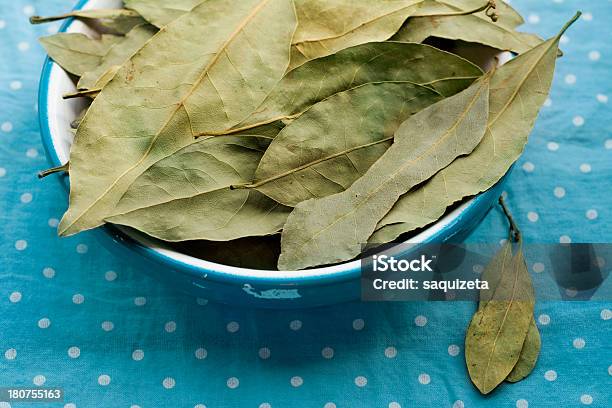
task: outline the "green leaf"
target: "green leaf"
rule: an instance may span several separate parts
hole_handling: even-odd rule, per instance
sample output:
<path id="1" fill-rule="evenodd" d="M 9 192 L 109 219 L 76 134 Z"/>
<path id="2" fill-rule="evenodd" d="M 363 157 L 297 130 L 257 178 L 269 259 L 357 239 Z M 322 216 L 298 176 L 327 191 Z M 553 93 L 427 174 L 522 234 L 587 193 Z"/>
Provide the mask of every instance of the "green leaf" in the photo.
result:
<path id="1" fill-rule="evenodd" d="M 362 252 L 363 245 L 374 230 L 378 221 L 385 215 L 402 194 L 430 177 L 453 161 L 457 156 L 470 153 L 476 146 L 484 134 L 488 116 L 489 76 L 485 76 L 462 92 L 439 102 L 417 113 L 404 122 L 395 133 L 394 143 L 368 171 L 345 191 L 325 198 L 308 200 L 297 205 L 289 217 L 282 233 L 279 269 L 301 269 L 306 267 L 339 262 L 354 258 Z"/>
<path id="2" fill-rule="evenodd" d="M 533 316 L 534 303 L 533 298 L 533 287 L 522 254 L 523 250 L 519 249 L 510 262 L 504 263 L 502 268 L 499 272 L 499 280 L 491 296 L 476 313 L 473 317 L 466 333 L 465 354 L 466 362 L 469 374 L 472 381 L 482 394 L 488 394 L 508 376 L 518 362 Z M 505 253 L 506 249 L 502 248 L 501 253 Z"/>
<path id="3" fill-rule="evenodd" d="M 164 26 L 190 11 L 195 7 L 207 0 L 205 0 L 124 0 L 125 7 L 135 11 L 150 23 L 159 28 Z"/>
<path id="4" fill-rule="evenodd" d="M 541 107 L 547 97 L 553 77 L 559 40 L 566 28 L 556 36 L 498 68 L 491 80 L 490 115 L 487 133 L 477 148 L 468 156 L 459 158 L 421 187 L 405 194 L 379 224 L 376 232 L 370 239 L 370 243 L 385 243 L 393 240 L 402 234 L 433 223 L 441 217 L 449 206 L 465 197 L 472 196 L 488 189 L 498 181 L 518 158 L 523 150 Z"/>
<path id="5" fill-rule="evenodd" d="M 112 46 L 121 41 L 123 37 L 107 34 L 103 35 L 98 39 L 93 39 L 83 34 L 77 33 L 60 33 L 41 38 L 39 40 L 51 58 L 65 70 L 73 75 L 80 76 L 87 72 L 95 69 Z"/>
<path id="6" fill-rule="evenodd" d="M 236 125 L 254 110 L 282 77 L 289 62 L 289 46 L 296 24 L 295 11 L 291 0 L 246 0 L 236 3 L 219 0 L 208 0 L 168 25 L 122 66 L 113 79 L 95 99 L 79 128 L 71 152 L 71 185 L 70 206 L 59 227 L 60 235 L 68 235 L 101 225 L 134 180 L 153 164 L 192 143 L 197 133 L 221 131 Z M 190 42 L 187 38 L 199 39 Z"/>
<path id="7" fill-rule="evenodd" d="M 394 132 L 405 119 L 440 99 L 440 95 L 428 88 L 407 82 L 382 82 L 367 84 L 336 94 L 313 106 L 279 133 L 265 153 L 255 174 L 255 182 L 246 187 L 256 189 L 282 204 L 292 206 L 311 198 L 318 198 L 343 191 L 365 172 L 387 149 L 391 143 Z"/>
<path id="8" fill-rule="evenodd" d="M 541 338 L 537 326 L 533 317 L 532 317 L 528 332 L 522 347 L 518 361 L 506 379 L 509 382 L 517 382 L 527 377 L 534 370 L 538 358 L 541 346 Z"/>
<path id="9" fill-rule="evenodd" d="M 80 10 L 56 16 L 48 17 L 32 16 L 29 21 L 33 24 L 37 24 L 60 20 L 68 18 L 74 18 L 89 23 L 96 22 L 99 26 L 118 34 L 127 34 L 132 28 L 145 22 L 139 14 L 131 10 L 121 9 L 96 9 L 94 10 Z"/>
<path id="10" fill-rule="evenodd" d="M 144 46 L 145 43 L 157 32 L 156 28 L 148 24 L 143 24 L 133 28 L 124 38 L 114 44 L 100 60 L 99 65 L 94 69 L 83 74 L 78 83 L 77 88 L 83 90 L 97 88 L 101 88 L 109 82 L 117 71 L 119 67 L 135 53 Z M 104 75 L 113 71 L 113 75 Z"/>
<path id="11" fill-rule="evenodd" d="M 259 161 L 270 140 L 262 137 L 241 135 L 205 138 L 156 163 L 135 180 L 119 202 L 114 216 L 108 217 L 105 221 L 132 227 L 154 237 L 167 241 L 205 240 L 218 241 L 232 240 L 248 236 L 270 235 L 279 232 L 290 211 L 257 191 L 230 189 L 231 185 L 245 182 L 251 179 Z"/>
<path id="12" fill-rule="evenodd" d="M 489 20 L 484 19 L 474 15 L 467 15 L 463 16 L 429 17 L 412 17 L 393 38 L 393 40 L 419 43 L 430 37 L 435 37 L 481 44 L 500 50 L 512 51 L 521 54 L 542 43 L 542 39 L 535 35 L 516 31 L 505 27 Z"/>

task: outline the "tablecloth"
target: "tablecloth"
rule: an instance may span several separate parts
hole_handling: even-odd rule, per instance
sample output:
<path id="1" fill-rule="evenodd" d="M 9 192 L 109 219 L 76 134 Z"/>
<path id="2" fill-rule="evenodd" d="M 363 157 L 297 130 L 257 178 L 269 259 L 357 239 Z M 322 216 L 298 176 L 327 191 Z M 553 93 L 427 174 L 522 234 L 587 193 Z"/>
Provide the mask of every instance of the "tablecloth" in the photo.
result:
<path id="1" fill-rule="evenodd" d="M 121 259 L 101 247 L 90 232 L 62 240 L 56 236 L 56 225 L 67 205 L 65 194 L 54 181 L 38 181 L 35 173 L 47 166 L 39 136 L 36 96 L 44 53 L 36 38 L 57 30 L 58 24 L 31 26 L 26 19 L 32 14 L 53 15 L 72 7 L 71 0 L 1 0 L 0 11 L 0 386 L 37 386 L 64 387 L 66 398 L 64 404 L 11 404 L 15 407 L 38 406 L 137 408 L 161 407 L 346 408 L 471 407 L 612 407 L 612 302 L 541 302 L 535 308 L 544 348 L 532 376 L 517 384 L 502 386 L 490 396 L 482 397 L 470 383 L 464 364 L 463 335 L 476 305 L 462 302 L 361 304 L 355 303 L 302 311 L 257 311 L 221 306 L 175 292 L 131 267 L 130 259 Z M 526 150 L 509 178 L 507 189 L 510 204 L 527 238 L 541 242 L 612 242 L 612 116 L 609 98 L 612 94 L 612 2 L 607 0 L 512 0 L 526 18 L 525 29 L 550 37 L 580 8 L 585 12 L 580 20 L 560 41 L 565 55 L 559 62 L 550 99 L 546 102 Z M 468 239 L 493 242 L 504 237 L 507 228 L 500 210 L 494 209 Z M 535 273 L 550 265 L 539 261 Z"/>

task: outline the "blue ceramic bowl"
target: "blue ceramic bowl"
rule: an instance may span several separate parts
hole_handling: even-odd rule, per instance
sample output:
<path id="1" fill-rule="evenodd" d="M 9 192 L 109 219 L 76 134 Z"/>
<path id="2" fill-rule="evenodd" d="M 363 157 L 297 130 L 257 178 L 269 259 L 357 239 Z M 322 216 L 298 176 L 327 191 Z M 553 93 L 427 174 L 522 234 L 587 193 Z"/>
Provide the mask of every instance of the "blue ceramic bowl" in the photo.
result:
<path id="1" fill-rule="evenodd" d="M 178 252 L 162 242 L 126 228 L 108 226 L 97 229 L 101 240 L 112 251 L 120 254 L 134 266 L 167 282 L 171 285 L 198 297 L 228 304 L 268 308 L 299 308 L 333 304 L 358 299 L 360 295 L 360 261 L 355 261 L 333 266 L 302 271 L 258 270 L 232 267 L 203 260 Z M 42 73 L 39 92 L 39 115 L 43 144 L 52 167 L 67 162 L 72 139 L 69 124 L 78 114 L 84 102 L 77 100 L 63 100 L 61 95 L 76 90 L 68 75 L 56 64 L 47 58 Z M 503 187 L 503 180 L 495 186 L 464 203 L 421 233 L 411 238 L 410 242 L 424 243 L 458 241 L 477 225 L 500 195 Z M 120 7 L 121 2 L 116 0 L 81 0 L 74 9 L 107 8 Z M 64 23 L 60 31 L 89 33 L 90 29 L 80 22 L 71 20 Z"/>

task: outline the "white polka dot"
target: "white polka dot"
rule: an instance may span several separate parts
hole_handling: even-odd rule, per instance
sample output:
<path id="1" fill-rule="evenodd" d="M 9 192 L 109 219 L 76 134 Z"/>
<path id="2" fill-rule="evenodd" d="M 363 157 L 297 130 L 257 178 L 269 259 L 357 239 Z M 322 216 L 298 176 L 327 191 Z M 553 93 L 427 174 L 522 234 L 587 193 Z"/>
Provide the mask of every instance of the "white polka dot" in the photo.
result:
<path id="1" fill-rule="evenodd" d="M 538 213 L 534 212 L 528 212 L 527 217 L 530 222 L 536 222 L 539 220 L 539 216 Z"/>
<path id="2" fill-rule="evenodd" d="M 566 295 L 569 297 L 575 297 L 578 293 L 578 291 L 574 288 L 567 288 L 565 291 Z"/>
<path id="3" fill-rule="evenodd" d="M 195 350 L 194 354 L 196 358 L 197 359 L 201 360 L 206 358 L 207 356 L 207 350 L 204 348 L 199 348 Z"/>
<path id="4" fill-rule="evenodd" d="M 50 319 L 46 318 L 43 318 L 38 321 L 38 327 L 42 329 L 47 329 L 49 326 L 50 328 L 51 323 Z"/>
<path id="5" fill-rule="evenodd" d="M 587 394 L 583 394 L 580 398 L 580 402 L 585 405 L 591 405 L 593 401 L 593 397 L 591 395 Z"/>
<path id="6" fill-rule="evenodd" d="M 49 267 L 47 267 L 43 269 L 42 273 L 44 277 L 50 279 L 54 277 L 56 273 L 54 269 Z"/>
<path id="7" fill-rule="evenodd" d="M 547 146 L 548 150 L 553 151 L 557 151 L 559 148 L 559 144 L 555 142 L 550 142 L 546 144 L 548 145 Z"/>
<path id="8" fill-rule="evenodd" d="M 460 352 L 460 348 L 458 345 L 452 344 L 448 346 L 448 350 L 447 350 L 449 355 L 454 357 L 458 355 Z"/>
<path id="9" fill-rule="evenodd" d="M 303 386 L 303 378 L 299 376 L 295 376 L 290 379 L 290 382 L 293 387 L 300 387 L 302 384 Z"/>
<path id="10" fill-rule="evenodd" d="M 464 402 L 462 400 L 458 400 L 454 402 L 452 408 L 465 408 Z"/>
<path id="11" fill-rule="evenodd" d="M 6 26 L 6 22 L 4 20 L 0 20 L 0 29 L 4 29 Z"/>
<path id="12" fill-rule="evenodd" d="M 431 379 L 429 375 L 425 373 L 423 373 L 419 375 L 418 380 L 420 384 L 426 385 L 430 383 L 431 381 Z"/>
<path id="13" fill-rule="evenodd" d="M 608 309 L 604 309 L 600 312 L 600 316 L 602 320 L 608 320 L 612 319 L 612 310 Z"/>
<path id="14" fill-rule="evenodd" d="M 140 349 L 137 349 L 133 351 L 132 355 L 132 359 L 135 361 L 141 361 L 144 357 L 144 351 Z"/>
<path id="15" fill-rule="evenodd" d="M 230 333 L 235 333 L 240 330 L 239 329 L 240 327 L 238 322 L 232 321 L 226 325 L 226 330 Z"/>
<path id="16" fill-rule="evenodd" d="M 534 171 L 535 167 L 535 166 L 533 163 L 529 162 L 525 162 L 522 167 L 524 171 L 529 173 Z"/>
<path id="17" fill-rule="evenodd" d="M 472 269 L 473 269 L 474 272 L 480 274 L 484 271 L 484 266 L 480 264 L 475 264 Z"/>
<path id="18" fill-rule="evenodd" d="M 33 197 L 31 193 L 23 193 L 20 197 L 20 201 L 23 203 L 29 203 L 32 201 Z"/>
<path id="19" fill-rule="evenodd" d="M 10 293 L 9 298 L 10 302 L 15 303 L 16 303 L 20 302 L 22 298 L 22 294 L 19 292 L 17 291 Z"/>
<path id="20" fill-rule="evenodd" d="M 604 94 L 598 94 L 597 93 L 596 98 L 600 103 L 607 103 L 608 101 L 608 96 Z"/>
<path id="21" fill-rule="evenodd" d="M 16 349 L 12 348 L 6 350 L 4 355 L 7 360 L 13 360 L 16 358 L 17 354 L 17 353 Z"/>
<path id="22" fill-rule="evenodd" d="M 401 408 L 401 405 L 397 402 L 391 402 L 388 404 L 388 408 Z"/>
<path id="23" fill-rule="evenodd" d="M 535 14 L 533 13 L 528 16 L 528 22 L 532 24 L 536 24 L 540 22 L 540 18 L 538 14 Z"/>
<path id="24" fill-rule="evenodd" d="M 59 224 L 59 220 L 55 218 L 50 218 L 48 221 L 48 226 L 52 228 L 57 228 L 57 227 Z"/>
<path id="25" fill-rule="evenodd" d="M 506 244 L 508 240 L 504 238 L 505 239 L 501 239 L 499 242 L 499 245 L 502 246 Z"/>
<path id="26" fill-rule="evenodd" d="M 565 34 L 561 36 L 560 41 L 561 44 L 568 44 L 570 42 L 570 38 L 566 35 Z"/>
<path id="27" fill-rule="evenodd" d="M 385 356 L 388 358 L 395 358 L 397 355 L 397 350 L 395 347 L 391 346 L 388 346 L 384 351 Z"/>
<path id="28" fill-rule="evenodd" d="M 231 377 L 227 379 L 226 384 L 228 388 L 233 389 L 237 388 L 239 385 L 239 379 L 235 377 Z"/>
<path id="29" fill-rule="evenodd" d="M 550 323 L 551 319 L 549 315 L 545 314 L 541 314 L 538 318 L 538 322 L 542 325 L 547 325 Z"/>
<path id="30" fill-rule="evenodd" d="M 301 329 L 302 327 L 302 321 L 298 320 L 294 320 L 290 322 L 289 326 L 291 330 L 296 331 Z"/>
<path id="31" fill-rule="evenodd" d="M 9 87 L 13 90 L 20 90 L 22 87 L 22 82 L 18 81 L 11 81 Z"/>
<path id="32" fill-rule="evenodd" d="M 523 399 L 520 399 L 516 401 L 516 408 L 528 408 L 529 405 L 527 400 Z"/>
<path id="33" fill-rule="evenodd" d="M 109 375 L 103 374 L 98 377 L 98 384 L 102 386 L 106 386 L 110 384 L 111 380 L 111 378 Z"/>
<path id="34" fill-rule="evenodd" d="M 170 389 L 174 388 L 176 383 L 174 378 L 168 377 L 162 381 L 163 388 Z"/>
<path id="35" fill-rule="evenodd" d="M 604 268 L 606 264 L 606 261 L 603 257 L 599 256 L 598 255 L 594 261 L 594 265 L 600 268 Z"/>
<path id="36" fill-rule="evenodd" d="M 533 264 L 532 268 L 535 273 L 541 273 L 545 270 L 545 266 L 543 263 L 537 262 Z"/>
<path id="37" fill-rule="evenodd" d="M 566 194 L 566 190 L 562 187 L 555 187 L 554 191 L 553 192 L 556 198 L 563 198 Z"/>
<path id="38" fill-rule="evenodd" d="M 31 5 L 26 5 L 22 10 L 25 15 L 29 17 L 35 14 L 35 8 Z"/>
<path id="39" fill-rule="evenodd" d="M 367 378 L 363 376 L 357 376 L 354 380 L 355 385 L 359 387 L 363 387 L 367 385 Z"/>
<path id="40" fill-rule="evenodd" d="M 11 132 L 13 129 L 13 124 L 10 122 L 5 122 L 0 125 L 0 129 L 5 132 Z"/>
<path id="41" fill-rule="evenodd" d="M 107 332 L 112 331 L 114 328 L 114 323 L 110 321 L 103 321 L 101 325 L 102 329 Z"/>
<path id="42" fill-rule="evenodd" d="M 270 358 L 271 354 L 271 353 L 270 349 L 266 347 L 263 347 L 258 350 L 258 354 L 261 359 L 266 359 Z"/>
<path id="43" fill-rule="evenodd" d="M 336 404 L 332 402 L 328 402 L 322 407 L 325 408 L 336 408 Z"/>
<path id="44" fill-rule="evenodd" d="M 612 376 L 612 366 L 611 364 L 608 368 L 608 374 Z"/>
<path id="45" fill-rule="evenodd" d="M 582 163 L 579 168 L 582 173 L 590 173 L 592 170 L 591 165 L 587 163 Z"/>
<path id="46" fill-rule="evenodd" d="M 604 145 L 605 149 L 610 150 L 612 150 L 612 139 L 607 139 L 604 143 Z"/>
<path id="47" fill-rule="evenodd" d="M 15 248 L 20 251 L 24 250 L 27 248 L 28 244 L 26 240 L 17 240 L 15 243 Z"/>
<path id="48" fill-rule="evenodd" d="M 590 209 L 586 211 L 585 216 L 590 220 L 595 220 L 598 216 L 598 212 L 594 209 Z"/>
<path id="49" fill-rule="evenodd" d="M 35 158 L 38 156 L 38 152 L 37 149 L 33 148 L 31 148 L 26 151 L 26 156 L 29 158 Z"/>
<path id="50" fill-rule="evenodd" d="M 354 320 L 353 319 L 352 325 L 353 329 L 357 331 L 358 331 L 362 330 L 365 326 L 365 322 L 363 319 L 359 318 Z"/>
<path id="51" fill-rule="evenodd" d="M 588 56 L 591 61 L 598 61 L 601 57 L 601 55 L 599 51 L 593 50 L 594 51 L 590 51 Z"/>
<path id="52" fill-rule="evenodd" d="M 426 317 L 422 315 L 419 315 L 415 317 L 414 321 L 415 325 L 416 325 L 420 327 L 424 327 L 427 323 L 427 319 Z"/>
<path id="53" fill-rule="evenodd" d="M 574 125 L 574 126 L 579 127 L 583 126 L 585 122 L 584 118 L 581 116 L 575 116 L 572 121 Z"/>
<path id="54" fill-rule="evenodd" d="M 582 19 L 584 19 L 586 21 L 592 21 L 593 17 L 592 13 L 588 12 L 586 12 L 582 15 Z"/>
<path id="55" fill-rule="evenodd" d="M 330 359 L 333 358 L 334 354 L 334 352 L 333 348 L 329 347 L 326 347 L 322 349 L 321 353 L 322 357 L 326 359 Z"/>
<path id="56" fill-rule="evenodd" d="M 42 375 L 36 375 L 33 379 L 33 384 L 37 386 L 39 386 L 43 385 L 46 381 L 46 377 Z"/>
<path id="57" fill-rule="evenodd" d="M 552 99 L 550 98 L 546 98 L 546 100 L 545 100 L 543 105 L 546 107 L 548 107 L 552 106 Z"/>
<path id="58" fill-rule="evenodd" d="M 63 408 L 77 408 L 76 405 L 77 404 L 72 403 L 68 403 L 66 404 L 65 404 Z"/>
<path id="59" fill-rule="evenodd" d="M 143 306 L 145 305 L 147 301 L 145 297 L 136 297 L 134 300 L 134 304 L 137 306 Z"/>
<path id="60" fill-rule="evenodd" d="M 76 245 L 76 252 L 79 254 L 84 254 L 88 252 L 88 246 L 85 244 L 81 244 L 83 243 Z"/>
<path id="61" fill-rule="evenodd" d="M 71 358 L 75 359 L 79 357 L 81 352 L 79 348 L 75 346 L 71 346 L 67 351 L 68 356 Z"/>
<path id="62" fill-rule="evenodd" d="M 259 404 L 259 408 L 272 408 L 271 404 L 270 404 L 266 402 Z"/>
<path id="63" fill-rule="evenodd" d="M 116 272 L 111 270 L 106 272 L 104 278 L 105 276 L 105 280 L 110 281 L 108 282 L 116 280 L 117 276 L 117 274 Z"/>
<path id="64" fill-rule="evenodd" d="M 555 381 L 557 378 L 557 372 L 553 370 L 549 370 L 545 372 L 544 377 L 547 381 Z"/>
<path id="65" fill-rule="evenodd" d="M 177 326 L 175 321 L 170 321 L 166 323 L 165 322 L 164 329 L 165 331 L 169 333 L 171 333 L 175 331 Z"/>
<path id="66" fill-rule="evenodd" d="M 566 84 L 571 85 L 575 84 L 577 80 L 576 76 L 573 74 L 569 74 L 565 76 L 565 80 Z"/>
<path id="67" fill-rule="evenodd" d="M 198 404 L 193 407 L 195 408 L 208 408 L 203 404 Z"/>
<path id="68" fill-rule="evenodd" d="M 18 47 L 19 51 L 25 52 L 25 51 L 29 50 L 30 46 L 31 45 L 27 42 L 23 41 L 18 43 Z"/>
<path id="69" fill-rule="evenodd" d="M 571 237 L 570 237 L 567 235 L 563 235 L 559 238 L 559 242 L 563 244 L 567 244 L 571 243 Z"/>
<path id="70" fill-rule="evenodd" d="M 4 177 L 6 174 L 6 169 L 2 167 L 0 167 L 0 177 Z"/>
<path id="71" fill-rule="evenodd" d="M 76 294 L 72 296 L 72 302 L 75 304 L 82 304 L 84 301 L 84 296 L 81 294 Z"/>
<path id="72" fill-rule="evenodd" d="M 579 349 L 581 349 L 585 347 L 586 343 L 584 339 L 582 338 L 577 338 L 573 340 L 573 344 L 574 348 Z"/>
<path id="73" fill-rule="evenodd" d="M 11 406 L 8 402 L 2 401 L 0 401 L 0 408 L 11 408 Z"/>
<path id="74" fill-rule="evenodd" d="M 208 304 L 208 300 L 203 298 L 196 298 L 196 303 L 201 306 L 204 306 Z"/>

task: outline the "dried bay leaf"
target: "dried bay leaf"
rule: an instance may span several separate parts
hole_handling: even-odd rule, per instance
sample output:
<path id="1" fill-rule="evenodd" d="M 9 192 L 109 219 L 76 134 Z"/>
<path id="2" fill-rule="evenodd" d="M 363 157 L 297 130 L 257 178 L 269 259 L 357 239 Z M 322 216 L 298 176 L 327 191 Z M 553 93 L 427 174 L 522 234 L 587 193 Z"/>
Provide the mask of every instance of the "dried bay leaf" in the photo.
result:
<path id="1" fill-rule="evenodd" d="M 497 285 L 492 295 L 475 314 L 471 321 L 466 334 L 465 353 L 466 363 L 471 380 L 481 393 L 488 394 L 509 375 L 517 363 L 533 318 L 534 303 L 533 298 L 533 287 L 522 254 L 523 250 L 519 249 L 510 262 L 504 264 L 504 268 L 498 271 L 499 277 Z"/>
<path id="2" fill-rule="evenodd" d="M 418 11 L 414 15 L 414 17 L 425 17 L 445 15 L 450 15 L 463 12 L 463 13 L 478 9 L 485 5 L 487 1 L 483 0 L 424 0 L 421 4 Z M 495 11 L 498 16 L 496 24 L 500 25 L 509 29 L 513 29 L 523 24 L 524 20 L 520 14 L 508 4 L 501 0 L 496 0 L 496 6 Z M 491 21 L 490 17 L 486 15 L 485 11 L 483 11 L 471 14 L 487 21 Z"/>
<path id="3" fill-rule="evenodd" d="M 370 82 L 393 81 L 406 81 L 430 87 L 444 96 L 450 96 L 466 88 L 477 78 L 482 75 L 482 71 L 476 66 L 464 59 L 427 45 L 398 42 L 372 42 L 342 50 L 329 56 L 313 60 L 287 73 L 257 110 L 235 127 L 233 132 L 247 130 L 257 126 L 296 118 L 312 105 L 335 94 Z"/>
<path id="4" fill-rule="evenodd" d="M 246 187 L 255 188 L 278 202 L 288 206 L 294 206 L 307 199 L 318 198 L 343 191 L 362 175 L 390 146 L 395 131 L 405 119 L 442 98 L 439 94 L 428 88 L 407 82 L 381 82 L 365 84 L 336 94 L 313 106 L 279 133 L 266 151 L 255 173 L 255 182 Z"/>
<path id="5" fill-rule="evenodd" d="M 206 0 L 124 0 L 125 7 L 135 11 L 146 20 L 157 27 L 160 28 L 188 12 Z"/>
<path id="6" fill-rule="evenodd" d="M 196 133 L 226 129 L 238 123 L 254 110 L 281 78 L 289 61 L 289 46 L 296 24 L 295 11 L 291 0 L 247 0 L 236 3 L 219 0 L 208 0 L 169 24 L 122 66 L 113 79 L 96 98 L 82 122 L 71 150 L 71 183 L 70 206 L 59 226 L 60 235 L 70 235 L 102 224 L 104 219 L 112 214 L 115 206 L 135 179 L 153 164 L 192 143 Z M 186 37 L 206 40 L 186 41 Z M 121 161 L 107 159 L 121 156 Z"/>
<path id="7" fill-rule="evenodd" d="M 57 16 L 47 17 L 34 16 L 30 17 L 31 24 L 37 24 L 60 20 L 68 18 L 74 18 L 89 23 L 95 22 L 104 28 L 118 34 L 125 34 L 132 30 L 132 28 L 145 22 L 141 16 L 135 11 L 123 9 L 94 9 L 90 10 L 79 10 Z"/>
<path id="8" fill-rule="evenodd" d="M 149 24 L 143 24 L 135 27 L 130 31 L 126 35 L 122 40 L 115 43 L 101 59 L 99 65 L 94 69 L 84 73 L 77 84 L 77 88 L 81 90 L 92 89 L 100 89 L 113 78 L 120 66 L 145 44 L 153 35 L 157 33 L 157 29 Z"/>
<path id="9" fill-rule="evenodd" d="M 489 74 L 462 92 L 436 103 L 408 118 L 395 133 L 394 143 L 370 169 L 344 192 L 319 199 L 308 200 L 297 205 L 287 220 L 281 238 L 281 254 L 279 258 L 279 269 L 300 269 L 312 266 L 335 263 L 351 259 L 360 254 L 364 243 L 374 230 L 378 221 L 384 216 L 402 194 L 430 177 L 453 161 L 457 156 L 471 153 L 484 135 L 488 118 Z"/>
<path id="10" fill-rule="evenodd" d="M 522 152 L 540 109 L 548 94 L 552 80 L 560 37 L 577 17 L 574 17 L 558 35 L 529 51 L 515 58 L 497 69 L 491 80 L 490 115 L 487 133 L 477 148 L 468 156 L 459 158 L 422 186 L 402 196 L 391 211 L 378 223 L 377 230 L 370 238 L 370 243 L 384 243 L 392 241 L 402 234 L 433 223 L 441 217 L 449 206 L 465 197 L 472 196 L 493 186 L 508 170 Z"/>
<path id="11" fill-rule="evenodd" d="M 112 46 L 121 41 L 123 37 L 107 34 L 103 35 L 98 39 L 94 39 L 79 33 L 60 33 L 44 37 L 39 40 L 51 58 L 65 70 L 70 73 L 80 77 L 86 72 L 94 70 L 100 64 L 102 59 Z"/>
<path id="12" fill-rule="evenodd" d="M 282 227 L 290 209 L 280 205 L 257 191 L 240 189 L 236 190 L 230 189 L 231 184 L 243 183 L 251 179 L 259 161 L 270 140 L 259 136 L 240 135 L 204 138 L 195 143 L 156 163 L 135 180 L 117 205 L 116 215 L 106 218 L 108 222 L 129 226 L 157 238 L 170 242 L 194 240 L 227 241 L 249 236 L 259 236 L 277 233 Z"/>
<path id="13" fill-rule="evenodd" d="M 506 379 L 509 382 L 516 382 L 520 381 L 529 375 L 533 370 L 535 368 L 541 347 L 541 337 L 534 318 L 532 317 L 530 325 L 520 353 L 519 359 L 514 367 Z"/>

